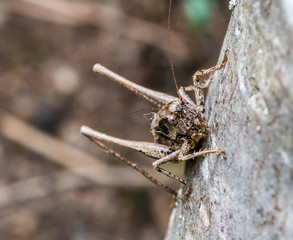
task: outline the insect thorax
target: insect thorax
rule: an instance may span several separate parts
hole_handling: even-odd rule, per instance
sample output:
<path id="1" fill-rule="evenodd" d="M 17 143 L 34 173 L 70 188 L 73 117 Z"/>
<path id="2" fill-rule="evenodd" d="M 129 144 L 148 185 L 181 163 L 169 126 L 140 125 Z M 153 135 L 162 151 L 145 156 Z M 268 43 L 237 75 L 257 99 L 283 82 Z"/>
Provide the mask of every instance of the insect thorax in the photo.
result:
<path id="1" fill-rule="evenodd" d="M 156 142 L 167 145 L 172 147 L 176 150 L 180 148 L 183 142 L 187 140 L 191 146 L 191 150 L 192 149 L 196 148 L 201 138 L 205 136 L 206 131 L 208 130 L 208 126 L 201 111 L 196 106 L 189 103 L 183 100 L 177 99 L 164 106 L 160 111 L 156 113 L 152 122 L 151 127 L 152 133 L 154 136 Z"/>

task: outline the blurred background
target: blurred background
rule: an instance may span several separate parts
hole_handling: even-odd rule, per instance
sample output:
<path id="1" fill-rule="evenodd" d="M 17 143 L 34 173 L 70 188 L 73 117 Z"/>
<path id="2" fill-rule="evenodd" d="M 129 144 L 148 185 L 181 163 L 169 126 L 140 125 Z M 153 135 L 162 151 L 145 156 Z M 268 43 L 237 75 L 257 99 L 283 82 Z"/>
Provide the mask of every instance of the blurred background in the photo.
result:
<path id="1" fill-rule="evenodd" d="M 150 131 L 149 113 L 156 111 L 154 106 L 115 83 L 92 72 L 91 68 L 97 62 L 132 81 L 156 90 L 176 95 L 169 64 L 167 36 L 168 0 L 74 0 L 0 0 L 0 208 L 0 239 L 72 239 L 77 240 L 106 239 L 163 239 L 171 210 L 172 199 L 168 194 L 144 180 L 141 176 L 100 149 L 79 133 L 81 125 L 87 125 L 102 132 L 125 139 L 153 141 Z M 197 70 L 215 65 L 218 57 L 230 16 L 228 1 L 214 0 L 174 0 L 171 19 L 171 37 L 173 58 L 178 85 L 183 87 L 192 83 L 192 74 Z M 151 169 L 152 159 L 125 148 L 113 146 L 122 155 L 136 162 L 156 176 L 159 175 Z M 176 172 L 183 172 L 183 166 L 169 166 Z M 164 178 L 160 179 L 178 189 L 180 187 Z"/>

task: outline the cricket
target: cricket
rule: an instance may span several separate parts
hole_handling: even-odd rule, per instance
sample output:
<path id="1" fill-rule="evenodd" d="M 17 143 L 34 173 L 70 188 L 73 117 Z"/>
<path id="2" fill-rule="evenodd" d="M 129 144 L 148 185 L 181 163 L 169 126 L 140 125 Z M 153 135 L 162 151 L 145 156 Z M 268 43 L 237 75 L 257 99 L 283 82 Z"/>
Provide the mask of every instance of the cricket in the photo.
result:
<path id="1" fill-rule="evenodd" d="M 134 83 L 111 71 L 105 67 L 98 63 L 93 66 L 93 71 L 105 76 L 126 88 L 155 105 L 160 110 L 152 117 L 151 128 L 151 132 L 154 138 L 154 142 L 134 141 L 117 138 L 95 130 L 85 126 L 81 126 L 81 132 L 93 142 L 116 158 L 125 163 L 139 172 L 152 182 L 165 190 L 172 196 L 174 200 L 178 199 L 177 192 L 150 175 L 150 174 L 131 161 L 125 158 L 102 142 L 114 143 L 140 152 L 149 157 L 156 159 L 152 164 L 155 170 L 180 183 L 186 186 L 185 192 L 182 197 L 185 201 L 192 192 L 192 187 L 190 183 L 184 179 L 162 168 L 165 163 L 170 162 L 176 163 L 193 159 L 200 156 L 213 153 L 225 156 L 225 152 L 217 148 L 201 150 L 202 141 L 209 130 L 208 124 L 204 117 L 205 109 L 203 88 L 208 88 L 211 82 L 211 77 L 202 84 L 200 80 L 202 76 L 208 75 L 225 67 L 228 58 L 227 57 L 228 50 L 225 50 L 224 56 L 221 64 L 207 69 L 196 71 L 192 78 L 193 84 L 186 87 L 178 87 L 175 74 L 171 53 L 170 28 L 171 5 L 172 1 L 170 0 L 169 4 L 168 27 L 168 37 L 169 57 L 172 74 L 178 96 L 174 96 L 149 89 Z M 193 91 L 195 95 L 195 102 L 191 99 L 187 92 Z"/>

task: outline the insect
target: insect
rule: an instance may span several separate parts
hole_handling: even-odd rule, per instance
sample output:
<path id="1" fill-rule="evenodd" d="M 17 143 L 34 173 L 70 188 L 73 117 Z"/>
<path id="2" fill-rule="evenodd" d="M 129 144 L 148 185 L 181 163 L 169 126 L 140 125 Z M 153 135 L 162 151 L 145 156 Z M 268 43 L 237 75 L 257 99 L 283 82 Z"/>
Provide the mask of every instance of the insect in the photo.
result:
<path id="1" fill-rule="evenodd" d="M 151 131 L 156 143 L 125 140 L 110 136 L 92 129 L 86 126 L 81 126 L 81 133 L 83 134 L 96 144 L 120 160 L 131 166 L 155 184 L 164 189 L 177 200 L 177 192 L 150 175 L 149 173 L 139 167 L 134 163 L 125 158 L 115 151 L 102 143 L 101 141 L 113 143 L 133 149 L 157 160 L 153 162 L 153 168 L 170 178 L 185 185 L 186 189 L 183 199 L 187 199 L 192 191 L 191 184 L 185 180 L 162 168 L 162 165 L 168 162 L 175 162 L 186 161 L 205 154 L 215 153 L 225 155 L 223 151 L 216 149 L 199 150 L 202 139 L 205 137 L 209 128 L 204 116 L 205 107 L 203 89 L 209 86 L 210 80 L 203 84 L 200 83 L 200 78 L 213 72 L 224 68 L 227 61 L 227 49 L 221 64 L 210 68 L 198 71 L 193 76 L 193 85 L 186 87 L 182 87 L 178 88 L 176 81 L 170 50 L 170 37 L 168 34 L 170 60 L 172 73 L 177 91 L 178 97 L 173 96 L 146 88 L 130 81 L 109 70 L 100 64 L 94 64 L 93 71 L 103 75 L 118 83 L 154 104 L 160 109 L 154 116 L 151 123 Z M 186 92 L 194 90 L 195 96 L 195 102 L 193 102 Z M 168 29 L 170 31 L 170 23 L 171 1 L 170 2 L 169 8 Z"/>

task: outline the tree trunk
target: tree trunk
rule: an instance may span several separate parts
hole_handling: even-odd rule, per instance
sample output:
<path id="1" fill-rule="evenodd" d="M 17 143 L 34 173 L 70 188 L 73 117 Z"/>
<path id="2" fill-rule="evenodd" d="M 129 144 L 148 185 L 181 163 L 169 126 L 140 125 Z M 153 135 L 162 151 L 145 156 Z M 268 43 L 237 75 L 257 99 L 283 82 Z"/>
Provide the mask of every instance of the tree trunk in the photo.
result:
<path id="1" fill-rule="evenodd" d="M 225 49 L 229 49 L 227 66 L 215 74 L 208 95 L 206 105 L 207 109 L 206 116 L 211 130 L 206 143 L 207 148 L 218 148 L 226 152 L 226 158 L 214 154 L 189 162 L 186 168 L 186 175 L 193 186 L 193 192 L 189 199 L 178 203 L 171 216 L 166 240 L 191 239 L 293 239 L 293 80 L 293 0 L 238 0 L 233 12 L 222 50 L 222 56 Z"/>

